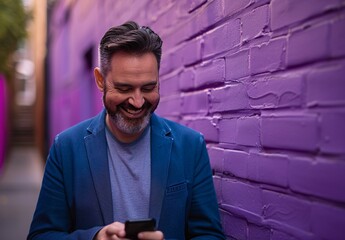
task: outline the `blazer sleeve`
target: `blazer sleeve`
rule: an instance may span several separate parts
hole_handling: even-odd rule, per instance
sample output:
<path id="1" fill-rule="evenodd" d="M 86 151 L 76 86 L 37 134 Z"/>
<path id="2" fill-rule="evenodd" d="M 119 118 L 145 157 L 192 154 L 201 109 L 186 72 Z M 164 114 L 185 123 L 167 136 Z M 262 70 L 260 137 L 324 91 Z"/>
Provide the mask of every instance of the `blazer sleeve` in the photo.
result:
<path id="1" fill-rule="evenodd" d="M 73 217 L 71 209 L 71 204 L 68 200 L 67 192 L 71 191 L 69 182 L 66 182 L 63 164 L 58 149 L 58 141 L 56 137 L 55 141 L 50 150 L 46 165 L 40 193 L 27 240 L 74 240 L 81 239 L 86 240 L 88 239 L 92 240 L 96 233 L 102 228 L 101 226 L 88 229 L 72 231 L 73 227 Z"/>
<path id="2" fill-rule="evenodd" d="M 188 234 L 190 239 L 225 239 L 221 226 L 219 213 L 217 200 L 213 182 L 212 172 L 204 138 L 200 134 L 198 154 L 195 160 L 195 168 L 192 185 L 192 196 L 188 220 Z"/>

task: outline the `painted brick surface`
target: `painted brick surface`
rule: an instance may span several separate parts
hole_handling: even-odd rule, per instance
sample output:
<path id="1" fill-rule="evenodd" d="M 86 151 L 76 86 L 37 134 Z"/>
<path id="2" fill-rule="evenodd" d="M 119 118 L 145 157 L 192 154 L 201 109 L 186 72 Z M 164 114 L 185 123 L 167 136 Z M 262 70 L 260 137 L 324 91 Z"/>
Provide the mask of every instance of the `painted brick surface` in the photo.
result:
<path id="1" fill-rule="evenodd" d="M 286 225 L 306 232 L 310 231 L 311 215 L 311 211 L 312 205 L 307 201 L 301 200 L 297 198 L 289 196 L 285 194 L 269 191 L 264 190 L 262 193 L 263 213 L 262 213 L 265 220 L 269 220 L 276 221 L 276 225 Z"/>
<path id="2" fill-rule="evenodd" d="M 198 68 L 196 69 L 195 78 L 195 87 L 198 88 L 203 86 L 212 84 L 223 83 L 225 78 L 225 63 L 224 59 L 217 59 L 211 62 L 208 62 L 202 65 Z"/>
<path id="3" fill-rule="evenodd" d="M 302 114 L 297 116 L 263 116 L 261 124 L 261 137 L 262 145 L 267 148 L 286 149 L 293 149 L 303 151 L 316 151 L 318 146 L 318 124 L 316 115 L 311 115 Z"/>
<path id="4" fill-rule="evenodd" d="M 274 30 L 291 24 L 300 23 L 309 18 L 322 13 L 328 10 L 336 7 L 341 4 L 341 0 L 316 0 L 318 1 L 310 0 L 301 1 L 297 0 L 271 0 L 272 29 Z"/>
<path id="5" fill-rule="evenodd" d="M 330 56 L 328 44 L 329 34 L 329 27 L 327 24 L 323 24 L 323 25 L 295 32 L 291 35 L 288 41 L 288 45 L 287 64 L 290 65 L 296 65 L 310 62 L 315 61 L 327 58 L 329 54 Z"/>
<path id="6" fill-rule="evenodd" d="M 265 31 L 265 29 L 268 25 L 269 15 L 268 17 L 269 12 L 269 8 L 268 5 L 264 5 L 255 9 L 242 17 L 242 41 L 248 41 L 263 34 Z"/>
<path id="7" fill-rule="evenodd" d="M 312 204 L 311 223 L 311 227 L 318 236 L 324 239 L 329 239 L 340 240 L 344 238 L 345 234 L 345 229 L 344 227 L 345 221 L 344 217 L 345 213 L 345 209 L 334 206 L 318 203 Z"/>
<path id="8" fill-rule="evenodd" d="M 286 188 L 288 184 L 288 174 L 289 160 L 287 156 L 275 154 L 270 154 L 250 153 L 248 160 L 247 167 L 247 171 L 248 179 L 259 182 L 264 183 L 281 186 Z"/>
<path id="9" fill-rule="evenodd" d="M 237 208 L 251 212 L 252 214 L 261 215 L 262 211 L 262 190 L 257 186 L 253 186 L 249 184 L 238 181 L 232 180 L 226 180 L 222 185 L 222 189 L 223 199 L 225 203 Z"/>
<path id="10" fill-rule="evenodd" d="M 307 75 L 306 80 L 306 86 L 307 90 L 306 95 L 307 99 L 306 99 L 308 106 L 313 106 L 317 105 L 324 106 L 340 105 L 345 103 L 345 96 L 344 92 L 345 86 L 345 82 L 343 77 L 345 73 L 345 62 L 344 64 L 331 67 L 320 68 L 313 70 Z"/>
<path id="11" fill-rule="evenodd" d="M 337 126 L 336 126 L 331 125 L 336 122 L 341 123 L 341 122 L 345 122 L 345 112 L 323 112 L 321 115 L 321 134 L 322 136 L 320 146 L 321 151 L 326 153 L 335 154 L 344 154 L 345 150 L 344 145 L 345 147 L 345 128 L 341 127 L 341 125 Z"/>
<path id="12" fill-rule="evenodd" d="M 224 52 L 231 49 L 240 43 L 240 22 L 238 19 L 231 21 L 211 31 L 206 33 L 204 37 L 204 50 L 203 57 L 206 58 L 214 55 L 220 53 Z"/>
<path id="13" fill-rule="evenodd" d="M 277 70 L 283 68 L 285 61 L 285 57 L 286 39 L 282 38 L 283 39 L 276 39 L 262 45 L 253 47 L 250 54 L 250 65 L 251 73 L 254 74 L 265 72 L 272 72 Z"/>
<path id="14" fill-rule="evenodd" d="M 310 159 L 302 158 L 300 159 L 291 159 L 289 167 L 289 184 L 291 189 L 299 192 L 321 197 L 332 200 L 341 202 L 345 201 L 345 173 L 345 162 L 340 160 L 338 164 L 334 164 L 327 159 L 318 159 L 314 160 Z M 337 159 L 332 161 L 338 161 Z"/>
<path id="15" fill-rule="evenodd" d="M 248 166 L 249 155 L 247 152 L 229 149 L 224 151 L 224 173 L 245 179 L 247 178 L 247 170 Z"/>
<path id="16" fill-rule="evenodd" d="M 250 99 L 249 98 L 250 107 L 258 109 L 282 108 L 287 107 L 298 107 L 303 105 L 304 78 L 304 75 L 298 73 L 290 72 L 291 73 L 281 76 L 261 77 L 251 84 L 248 87 L 247 93 Z"/>
<path id="17" fill-rule="evenodd" d="M 226 58 L 226 80 L 236 80 L 242 77 L 248 76 L 250 72 L 249 71 L 249 52 L 250 51 L 246 50 L 245 51 L 239 52 L 230 56 Z"/>
<path id="18" fill-rule="evenodd" d="M 249 100 L 246 91 L 246 85 L 242 83 L 235 83 L 237 84 L 230 85 L 225 87 L 213 89 L 211 91 L 211 102 L 210 100 L 211 106 L 210 111 L 213 112 L 221 112 L 237 110 L 246 109 L 249 107 Z"/>
<path id="19" fill-rule="evenodd" d="M 344 15 L 341 19 L 337 20 L 334 22 L 332 22 L 331 29 L 331 33 L 330 42 L 331 52 L 332 56 L 336 57 L 337 56 L 341 56 L 345 55 L 345 51 L 344 44 L 342 40 L 343 39 L 345 38 L 345 28 L 343 27 L 345 24 L 345 20 Z"/>
<path id="20" fill-rule="evenodd" d="M 228 239 L 263 240 L 344 240 L 345 210 L 345 80 L 345 0 L 189 0 L 173 1 L 169 0 L 113 1 L 78 0 L 72 1 L 60 0 L 51 8 L 49 54 L 49 121 L 51 139 L 57 133 L 77 122 L 95 114 L 102 108 L 102 97 L 93 82 L 92 68 L 97 66 L 97 44 L 106 29 L 131 19 L 152 27 L 164 40 L 160 77 L 161 101 L 156 113 L 202 132 L 206 140 L 214 175 L 214 180 L 224 231 Z M 88 60 L 93 64 L 91 70 L 85 67 Z"/>

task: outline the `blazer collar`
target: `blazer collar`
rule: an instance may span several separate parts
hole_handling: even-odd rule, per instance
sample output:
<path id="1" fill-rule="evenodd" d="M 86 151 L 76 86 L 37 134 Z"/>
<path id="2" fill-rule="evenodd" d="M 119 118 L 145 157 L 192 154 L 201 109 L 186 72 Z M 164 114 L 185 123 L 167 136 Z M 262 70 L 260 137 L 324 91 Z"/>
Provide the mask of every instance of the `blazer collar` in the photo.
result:
<path id="1" fill-rule="evenodd" d="M 110 178 L 108 160 L 107 147 L 107 143 L 105 133 L 105 119 L 106 111 L 104 110 L 94 118 L 87 129 L 89 133 L 84 139 L 92 177 L 94 184 L 96 193 L 99 201 L 100 207 L 102 213 L 104 224 L 110 224 L 113 220 L 113 213 L 112 200 Z"/>

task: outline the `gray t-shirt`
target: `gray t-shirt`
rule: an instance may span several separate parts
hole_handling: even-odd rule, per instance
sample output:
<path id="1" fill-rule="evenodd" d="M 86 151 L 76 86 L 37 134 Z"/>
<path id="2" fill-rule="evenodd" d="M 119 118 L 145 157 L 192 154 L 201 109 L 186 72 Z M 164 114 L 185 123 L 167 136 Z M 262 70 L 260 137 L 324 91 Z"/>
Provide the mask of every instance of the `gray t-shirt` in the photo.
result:
<path id="1" fill-rule="evenodd" d="M 150 139 L 150 127 L 148 126 L 137 140 L 129 144 L 123 143 L 118 141 L 107 128 L 106 133 L 108 148 L 109 169 L 110 175 L 113 205 L 114 221 L 125 222 L 126 220 L 133 219 L 148 218 L 149 212 L 150 189 L 151 175 Z"/>

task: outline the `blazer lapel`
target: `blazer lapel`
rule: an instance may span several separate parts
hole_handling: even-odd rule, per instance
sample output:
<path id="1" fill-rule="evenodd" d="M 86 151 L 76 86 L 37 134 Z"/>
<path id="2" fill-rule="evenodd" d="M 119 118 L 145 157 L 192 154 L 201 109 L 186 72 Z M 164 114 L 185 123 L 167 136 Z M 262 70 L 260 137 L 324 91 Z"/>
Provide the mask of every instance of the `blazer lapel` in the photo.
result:
<path id="1" fill-rule="evenodd" d="M 110 178 L 108 162 L 107 147 L 106 139 L 105 134 L 105 129 L 104 120 L 105 112 L 103 111 L 99 118 L 92 123 L 88 129 L 92 134 L 85 137 L 85 144 L 88 158 L 90 166 L 90 169 L 96 193 L 99 201 L 100 207 L 102 213 L 104 224 L 108 224 L 113 222 L 113 213 L 112 200 Z"/>
<path id="2" fill-rule="evenodd" d="M 172 145 L 173 139 L 170 135 L 170 129 L 166 125 L 160 124 L 157 116 L 153 115 L 151 119 L 151 183 L 150 206 L 149 213 L 150 217 L 154 217 L 157 221 L 157 226 L 159 222 L 167 181 L 169 166 Z"/>

